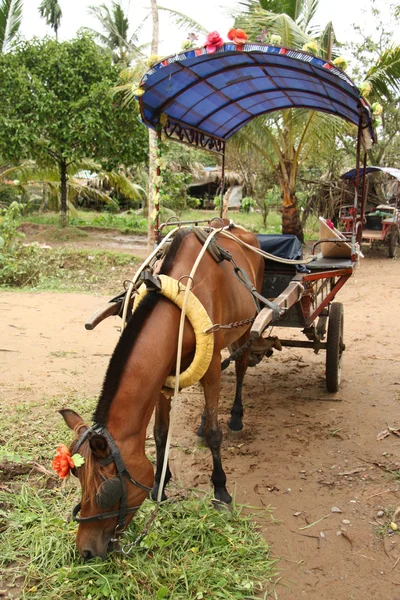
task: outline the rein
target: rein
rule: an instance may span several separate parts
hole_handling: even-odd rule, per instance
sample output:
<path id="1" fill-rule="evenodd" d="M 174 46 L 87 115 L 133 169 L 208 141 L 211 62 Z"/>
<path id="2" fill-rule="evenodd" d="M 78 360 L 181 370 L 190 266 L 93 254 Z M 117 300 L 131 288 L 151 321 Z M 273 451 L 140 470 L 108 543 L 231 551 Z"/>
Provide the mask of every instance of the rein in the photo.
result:
<path id="1" fill-rule="evenodd" d="M 111 435 L 105 427 L 100 425 L 95 424 L 85 431 L 76 443 L 73 450 L 74 455 L 93 432 L 106 437 L 110 451 L 110 455 L 104 459 L 100 460 L 100 463 L 103 467 L 114 462 L 117 473 L 116 478 L 118 478 L 120 488 L 116 488 L 119 495 L 116 501 L 119 499 L 120 504 L 118 510 L 101 513 L 87 517 L 79 517 L 78 515 L 81 509 L 81 503 L 77 504 L 72 511 L 72 520 L 78 523 L 86 523 L 96 521 L 100 521 L 116 517 L 118 520 L 115 530 L 115 535 L 121 534 L 125 528 L 125 519 L 127 515 L 136 512 L 141 506 L 127 507 L 127 481 L 139 488 L 151 493 L 151 488 L 139 482 L 131 476 L 124 463 L 118 447 Z M 105 485 L 114 479 L 105 479 L 102 485 Z"/>

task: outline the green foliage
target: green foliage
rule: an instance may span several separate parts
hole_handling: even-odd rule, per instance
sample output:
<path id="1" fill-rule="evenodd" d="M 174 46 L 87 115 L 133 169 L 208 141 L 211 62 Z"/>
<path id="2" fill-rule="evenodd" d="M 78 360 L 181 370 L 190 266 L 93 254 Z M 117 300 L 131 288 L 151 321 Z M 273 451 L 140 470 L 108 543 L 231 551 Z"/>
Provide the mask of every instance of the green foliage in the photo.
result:
<path id="1" fill-rule="evenodd" d="M 161 206 L 175 211 L 179 213 L 188 207 L 188 201 L 187 188 L 192 179 L 191 175 L 185 172 L 175 172 L 170 169 L 165 169 L 163 172 L 163 179 L 162 188 L 160 191 L 160 202 Z"/>
<path id="2" fill-rule="evenodd" d="M 245 213 L 249 213 L 251 208 L 253 208 L 256 206 L 256 202 L 253 198 L 249 196 L 246 196 L 242 198 L 241 204 L 241 208 Z"/>
<path id="3" fill-rule="evenodd" d="M 24 236 L 18 230 L 19 219 L 21 214 L 22 205 L 15 201 L 13 201 L 8 208 L 0 211 L 0 248 L 5 252 L 11 251 L 17 239 Z"/>
<path id="4" fill-rule="evenodd" d="M 123 280 L 130 276 L 136 267 L 136 258 L 129 254 L 90 250 L 76 250 L 66 247 L 54 249 L 42 248 L 36 244 L 25 246 L 17 243 L 11 252 L 0 252 L 0 286 L 15 287 L 22 287 L 39 290 L 66 291 L 78 291 L 82 292 L 95 291 L 115 294 L 116 290 L 121 289 Z M 69 232 L 69 227 L 63 231 Z"/>
<path id="5" fill-rule="evenodd" d="M 113 89 L 119 79 L 119 71 L 88 35 L 81 35 L 74 40 L 60 43 L 50 39 L 29 41 L 21 44 L 11 53 L 0 55 L 0 97 L 0 154 L 4 159 L 18 162 L 25 158 L 34 158 L 40 167 L 55 163 L 59 171 L 59 177 L 66 173 L 68 166 L 89 156 L 102 163 L 103 167 L 110 170 L 124 164 L 130 165 L 147 160 L 147 134 L 139 119 L 137 106 L 123 107 L 121 101 L 114 96 Z M 66 207 L 66 188 L 60 187 L 64 194 Z"/>

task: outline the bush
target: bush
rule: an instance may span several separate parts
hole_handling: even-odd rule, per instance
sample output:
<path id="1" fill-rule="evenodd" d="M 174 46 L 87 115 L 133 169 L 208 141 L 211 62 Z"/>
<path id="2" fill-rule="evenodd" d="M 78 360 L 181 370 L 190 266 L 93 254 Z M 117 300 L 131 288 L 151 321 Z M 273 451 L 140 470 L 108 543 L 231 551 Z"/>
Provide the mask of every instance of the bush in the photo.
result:
<path id="1" fill-rule="evenodd" d="M 251 208 L 254 208 L 256 205 L 256 201 L 251 197 L 247 196 L 243 198 L 242 199 L 241 204 L 241 208 L 245 213 L 249 213 Z"/>

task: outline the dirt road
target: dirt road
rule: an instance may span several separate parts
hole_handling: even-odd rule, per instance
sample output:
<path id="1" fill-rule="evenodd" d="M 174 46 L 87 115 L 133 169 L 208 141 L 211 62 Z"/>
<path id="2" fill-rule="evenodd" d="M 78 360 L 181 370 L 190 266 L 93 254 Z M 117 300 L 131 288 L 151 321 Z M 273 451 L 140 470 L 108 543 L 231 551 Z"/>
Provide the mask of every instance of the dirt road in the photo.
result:
<path id="1" fill-rule="evenodd" d="M 358 270 L 336 298 L 345 304 L 345 351 L 341 391 L 331 396 L 324 389 L 324 354 L 316 355 L 307 350 L 285 348 L 247 373 L 245 385 L 245 428 L 240 440 L 225 437 L 223 454 L 230 490 L 234 491 L 238 502 L 261 506 L 273 506 L 276 523 L 262 522 L 261 526 L 275 556 L 280 558 L 278 565 L 281 577 L 275 589 L 279 600 L 348 600 L 400 600 L 400 533 L 388 534 L 387 527 L 400 503 L 400 438 L 393 432 L 380 441 L 376 436 L 389 427 L 400 429 L 400 262 L 387 259 L 385 255 L 376 253 L 364 259 Z M 119 335 L 119 321 L 113 317 L 88 333 L 83 326 L 86 317 L 103 304 L 103 298 L 76 294 L 69 295 L 0 292 L 0 351 L 1 409 L 8 412 L 14 403 L 39 401 L 43 398 L 56 398 L 55 405 L 74 407 L 75 397 L 97 398 L 111 353 Z M 186 487 L 208 487 L 211 461 L 208 450 L 196 445 L 194 433 L 202 408 L 200 388 L 196 386 L 182 392 L 172 452 L 172 473 Z M 221 418 L 226 435 L 226 424 L 234 387 L 234 372 L 231 366 L 223 375 Z M 301 333 L 290 331 L 291 335 L 302 337 Z M 384 517 L 377 517 L 379 511 L 384 511 Z"/>

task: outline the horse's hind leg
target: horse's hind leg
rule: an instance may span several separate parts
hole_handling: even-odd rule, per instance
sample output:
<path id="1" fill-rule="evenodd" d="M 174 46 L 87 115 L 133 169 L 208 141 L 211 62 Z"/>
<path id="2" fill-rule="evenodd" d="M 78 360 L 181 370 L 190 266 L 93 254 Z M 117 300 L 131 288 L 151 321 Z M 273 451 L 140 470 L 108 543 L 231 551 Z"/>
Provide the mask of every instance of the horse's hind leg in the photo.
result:
<path id="1" fill-rule="evenodd" d="M 220 379 L 221 375 L 220 366 L 220 357 L 218 356 L 216 360 L 214 358 L 212 364 L 203 378 L 201 382 L 204 390 L 206 422 L 204 432 L 205 439 L 212 453 L 213 465 L 213 469 L 211 478 L 214 488 L 214 494 L 215 498 L 225 503 L 231 503 L 231 497 L 226 488 L 226 476 L 222 466 L 221 453 L 222 432 L 218 422 L 218 405 L 220 389 Z"/>
<path id="2" fill-rule="evenodd" d="M 170 417 L 171 398 L 166 398 L 161 392 L 159 400 L 156 406 L 154 429 L 154 437 L 156 445 L 156 469 L 154 486 L 151 495 L 153 500 L 157 500 L 163 465 L 164 462 L 165 450 L 168 433 Z M 164 489 L 170 480 L 172 475 L 168 463 L 166 472 L 161 499 L 166 501 L 167 497 L 164 492 Z"/>
<path id="3" fill-rule="evenodd" d="M 242 395 L 243 383 L 248 364 L 248 351 L 246 351 L 235 361 L 236 383 L 235 399 L 231 409 L 231 417 L 228 423 L 228 426 L 231 431 L 237 432 L 243 430 L 243 422 L 242 420 L 243 414 Z"/>

